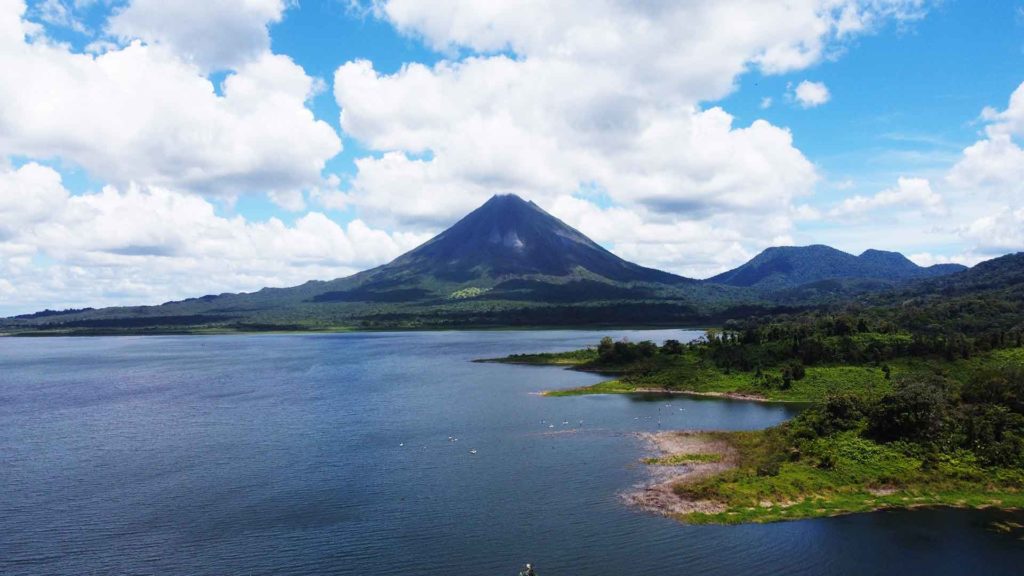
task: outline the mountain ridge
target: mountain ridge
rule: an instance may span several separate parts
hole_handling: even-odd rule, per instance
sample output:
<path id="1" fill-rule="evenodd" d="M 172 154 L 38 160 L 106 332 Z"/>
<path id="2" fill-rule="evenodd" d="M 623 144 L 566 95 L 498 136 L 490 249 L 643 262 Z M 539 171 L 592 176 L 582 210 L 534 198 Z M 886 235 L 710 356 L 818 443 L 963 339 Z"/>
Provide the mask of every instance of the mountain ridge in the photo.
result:
<path id="1" fill-rule="evenodd" d="M 940 264 L 928 267 L 919 266 L 900 253 L 873 249 L 866 250 L 857 256 L 825 245 L 816 244 L 805 246 L 784 246 L 767 248 L 749 261 L 738 267 L 709 278 L 705 282 L 765 290 L 780 290 L 822 281 L 841 279 L 882 280 L 893 282 L 940 276 L 963 270 L 967 267 L 953 264 Z"/>
<path id="2" fill-rule="evenodd" d="M 950 272 L 952 268 L 921 268 L 899 253 L 869 250 L 857 257 L 826 246 L 769 248 L 745 265 L 707 280 L 695 280 L 625 261 L 534 204 L 513 195 L 496 195 L 439 234 L 388 263 L 343 278 L 310 281 L 297 286 L 203 296 L 156 305 L 39 312 L 0 320 L 2 331 L 64 333 L 163 333 L 167 332 L 427 328 L 503 326 L 704 325 L 744 316 L 801 309 L 893 288 L 897 280 Z M 854 276 L 848 269 L 852 261 L 854 272 L 873 271 L 888 280 Z M 800 267 L 810 259 L 819 265 L 817 276 Z M 804 257 L 780 261 L 777 257 L 801 253 Z M 841 278 L 821 280 L 821 269 L 832 275 Z"/>

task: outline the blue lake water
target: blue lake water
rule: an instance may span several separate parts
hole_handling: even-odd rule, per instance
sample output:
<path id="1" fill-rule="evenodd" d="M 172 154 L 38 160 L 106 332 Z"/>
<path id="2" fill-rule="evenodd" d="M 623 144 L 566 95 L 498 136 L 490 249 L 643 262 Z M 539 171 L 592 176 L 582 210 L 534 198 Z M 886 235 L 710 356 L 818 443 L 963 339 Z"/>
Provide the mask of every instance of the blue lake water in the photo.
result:
<path id="1" fill-rule="evenodd" d="M 232 336 L 0 339 L 0 574 L 207 574 L 514 575 L 523 562 L 534 561 L 540 575 L 812 574 L 1019 574 L 1024 566 L 1024 541 L 992 529 L 993 520 L 1024 520 L 1019 514 L 942 510 L 882 513 L 768 525 L 688 526 L 627 508 L 617 495 L 646 478 L 637 432 L 684 428 L 749 429 L 769 426 L 790 417 L 792 407 L 720 400 L 610 396 L 543 398 L 530 392 L 596 383 L 601 377 L 554 368 L 472 363 L 473 359 L 519 352 L 575 349 L 608 334 L 639 339 L 689 338 L 697 334 L 677 331 L 514 331 Z"/>

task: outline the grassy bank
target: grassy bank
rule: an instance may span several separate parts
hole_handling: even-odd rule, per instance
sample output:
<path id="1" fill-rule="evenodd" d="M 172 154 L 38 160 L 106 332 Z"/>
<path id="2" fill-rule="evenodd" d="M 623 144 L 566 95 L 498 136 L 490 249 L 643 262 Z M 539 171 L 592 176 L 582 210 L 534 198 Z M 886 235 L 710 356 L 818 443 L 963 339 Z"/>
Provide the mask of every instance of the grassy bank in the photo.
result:
<path id="1" fill-rule="evenodd" d="M 548 365 L 574 367 L 583 366 L 594 363 L 598 358 L 596 350 L 589 348 L 569 352 L 553 353 L 515 354 L 502 358 L 478 360 L 482 362 L 489 362 L 528 365 Z"/>
<path id="2" fill-rule="evenodd" d="M 880 396 L 891 390 L 893 381 L 909 377 L 921 377 L 938 374 L 960 379 L 983 370 L 1007 366 L 1024 367 L 1024 348 L 1013 348 L 993 351 L 967 359 L 947 360 L 940 358 L 902 358 L 883 363 L 860 365 L 826 365 L 805 367 L 803 376 L 784 387 L 770 381 L 765 375 L 781 371 L 783 366 L 769 366 L 747 371 L 736 369 L 724 370 L 702 358 L 697 351 L 688 349 L 679 354 L 658 356 L 620 365 L 601 364 L 594 349 L 557 353 L 515 355 L 493 361 L 521 364 L 560 366 L 612 375 L 616 378 L 586 387 L 546 391 L 544 395 L 555 397 L 595 394 L 654 392 L 674 392 L 718 395 L 786 402 L 816 402 L 836 394 L 852 394 L 864 396 Z"/>
<path id="3" fill-rule="evenodd" d="M 647 392 L 715 395 L 773 401 L 806 402 L 810 406 L 789 422 L 767 430 L 748 432 L 667 433 L 656 438 L 661 454 L 641 461 L 657 468 L 656 483 L 626 496 L 634 505 L 693 523 L 756 523 L 839 515 L 883 509 L 931 506 L 1024 509 L 1024 347 L 1005 347 L 973 352 L 963 347 L 935 353 L 934 346 L 902 334 L 864 332 L 841 338 L 824 337 L 809 345 L 807 339 L 746 345 L 731 336 L 685 345 L 670 341 L 663 344 L 602 341 L 598 348 L 560 354 L 533 354 L 502 359 L 508 362 L 565 366 L 575 369 L 615 374 L 615 378 L 587 387 L 546 392 L 548 396 Z"/>
<path id="4" fill-rule="evenodd" d="M 702 508 L 709 511 L 675 515 L 681 520 L 692 523 L 736 524 L 754 522 L 759 523 L 838 515 L 883 509 L 929 506 L 1024 508 L 1024 473 L 1020 469 L 984 467 L 971 452 L 959 451 L 936 457 L 924 454 L 913 445 L 876 443 L 851 432 L 815 439 L 798 446 L 790 443 L 780 428 L 751 432 L 710 433 L 735 448 L 737 466 L 719 475 L 690 482 L 678 482 L 672 489 L 684 501 L 712 503 Z"/>

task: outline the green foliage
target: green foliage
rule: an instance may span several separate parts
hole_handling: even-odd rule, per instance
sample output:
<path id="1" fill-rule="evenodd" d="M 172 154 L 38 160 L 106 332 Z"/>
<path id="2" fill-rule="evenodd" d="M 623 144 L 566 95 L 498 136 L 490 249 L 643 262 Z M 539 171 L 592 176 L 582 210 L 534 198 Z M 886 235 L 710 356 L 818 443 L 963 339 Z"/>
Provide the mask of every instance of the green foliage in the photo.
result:
<path id="1" fill-rule="evenodd" d="M 868 436 L 883 442 L 901 440 L 924 443 L 932 441 L 943 433 L 948 416 L 949 408 L 945 382 L 936 378 L 928 380 L 912 379 L 899 383 L 894 390 L 885 395 L 868 408 L 868 426 L 866 432 Z"/>
<path id="2" fill-rule="evenodd" d="M 504 358 L 489 360 L 487 361 L 515 364 L 554 365 L 575 366 L 582 365 L 587 363 L 594 362 L 598 357 L 597 351 L 592 348 L 584 349 L 566 352 L 554 353 L 514 354 Z"/>
<path id="3" fill-rule="evenodd" d="M 452 292 L 448 297 L 449 299 L 458 300 L 478 297 L 486 293 L 490 290 L 489 288 L 471 287 L 467 287 Z"/>
<path id="4" fill-rule="evenodd" d="M 687 515 L 686 520 L 698 522 L 762 522 L 864 511 L 885 507 L 929 504 L 1018 507 L 1024 505 L 1024 415 L 1015 410 L 1018 371 L 1013 365 L 999 370 L 990 368 L 971 373 L 966 383 L 933 376 L 902 377 L 887 393 L 873 396 L 837 395 L 807 409 L 789 423 L 759 432 L 720 433 L 719 437 L 731 443 L 738 455 L 738 468 L 714 477 L 674 487 L 684 497 L 719 502 L 725 509 L 724 513 Z"/>
<path id="5" fill-rule="evenodd" d="M 643 463 L 650 465 L 671 466 L 677 466 L 694 463 L 714 463 L 722 461 L 723 455 L 716 453 L 691 453 L 687 454 L 676 454 L 664 457 L 650 458 L 642 459 Z"/>
<path id="6" fill-rule="evenodd" d="M 597 347 L 598 358 L 597 362 L 604 365 L 624 365 L 653 357 L 660 351 L 655 343 L 645 340 L 638 343 L 633 343 L 625 339 L 616 342 L 609 337 L 604 337 Z"/>
<path id="7" fill-rule="evenodd" d="M 660 348 L 661 353 L 668 355 L 676 355 L 684 353 L 685 347 L 678 340 L 672 339 L 667 339 Z"/>

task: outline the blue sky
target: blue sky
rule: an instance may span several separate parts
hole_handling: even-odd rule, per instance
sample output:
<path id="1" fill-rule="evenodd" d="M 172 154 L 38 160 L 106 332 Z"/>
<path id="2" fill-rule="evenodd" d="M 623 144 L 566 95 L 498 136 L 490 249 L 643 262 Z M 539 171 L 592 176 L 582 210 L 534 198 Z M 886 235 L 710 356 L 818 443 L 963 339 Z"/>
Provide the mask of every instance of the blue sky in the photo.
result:
<path id="1" fill-rule="evenodd" d="M 385 261 L 435 233 L 493 193 L 515 192 L 530 198 L 628 259 L 701 278 L 736 265 L 770 245 L 824 243 L 855 252 L 871 247 L 903 251 L 922 264 L 950 261 L 972 263 L 1021 246 L 1024 109 L 1012 96 L 1024 80 L 1024 4 L 1017 1 L 805 0 L 787 5 L 746 0 L 680 2 L 656 9 L 613 0 L 552 5 L 525 0 L 482 3 L 447 0 L 429 6 L 407 0 L 347 1 L 224 0 L 217 2 L 6 0 L 0 3 L 0 22 L 11 22 L 0 49 L 12 77 L 0 100 L 12 113 L 0 142 L 0 190 L 10 214 L 0 227 L 0 312 L 58 306 L 146 303 L 207 292 L 242 290 L 342 275 Z"/>

